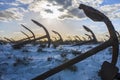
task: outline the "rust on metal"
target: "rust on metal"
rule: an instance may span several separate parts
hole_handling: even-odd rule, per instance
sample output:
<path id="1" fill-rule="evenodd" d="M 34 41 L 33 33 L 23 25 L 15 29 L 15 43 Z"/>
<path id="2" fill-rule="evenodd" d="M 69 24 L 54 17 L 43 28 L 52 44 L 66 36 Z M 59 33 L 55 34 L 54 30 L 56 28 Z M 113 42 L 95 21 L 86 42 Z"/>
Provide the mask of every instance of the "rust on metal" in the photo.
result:
<path id="1" fill-rule="evenodd" d="M 57 32 L 53 30 L 51 31 L 59 36 L 59 39 L 62 43 L 63 41 L 63 39 L 61 35 Z"/>
<path id="2" fill-rule="evenodd" d="M 22 24 L 21 25 L 21 26 L 30 32 L 33 36 L 33 37 L 35 41 L 35 35 L 32 30 L 31 30 Z"/>
<path id="3" fill-rule="evenodd" d="M 88 36 L 88 39 L 91 40 L 92 40 L 92 39 L 91 35 L 87 34 L 84 35 Z"/>
<path id="4" fill-rule="evenodd" d="M 18 49 L 19 49 L 26 44 L 34 42 L 41 39 L 47 38 L 48 40 L 48 47 L 50 47 L 50 45 L 51 41 L 50 36 L 47 30 L 43 25 L 38 22 L 34 20 L 32 20 L 34 23 L 40 26 L 45 30 L 46 34 L 46 35 L 36 38 L 35 37 L 34 35 L 34 37 L 35 39 L 30 40 L 24 41 L 24 39 L 17 42 L 17 43 L 12 46 L 13 48 Z M 31 30 L 23 25 L 22 24 L 23 27 L 30 31 L 31 31 Z M 33 32 L 30 33 L 35 34 Z M 31 36 L 30 38 L 32 38 Z"/>
<path id="5" fill-rule="evenodd" d="M 78 35 L 74 36 L 80 40 L 78 41 L 82 41 L 80 37 Z"/>
<path id="6" fill-rule="evenodd" d="M 28 36 L 25 32 L 21 31 L 21 33 L 22 33 L 26 36 L 28 40 L 32 40 L 31 39 L 29 36 L 29 34 Z"/>
<path id="7" fill-rule="evenodd" d="M 112 46 L 113 51 L 111 64 L 116 65 L 117 61 L 119 48 L 118 44 L 118 40 L 117 36 L 115 32 L 115 30 L 111 22 L 104 14 L 97 10 L 89 6 L 83 5 L 85 4 L 80 4 L 79 9 L 83 9 L 84 13 L 85 11 L 86 16 L 93 20 L 94 21 L 100 21 L 104 22 L 107 26 L 108 30 L 110 34 L 110 39 L 107 41 L 92 49 L 86 52 L 85 53 L 78 56 L 64 63 L 63 64 L 56 67 L 36 77 L 31 80 L 43 80 L 55 74 L 56 73 L 57 73 L 72 65 L 81 61 L 91 56 L 104 49 L 110 46 Z"/>
<path id="8" fill-rule="evenodd" d="M 71 46 L 75 46 L 79 45 L 80 46 L 84 44 L 93 43 L 97 43 L 98 42 L 96 37 L 94 33 L 91 29 L 86 26 L 83 25 L 83 27 L 86 31 L 91 33 L 92 34 L 92 38 L 90 35 L 86 34 L 85 35 L 89 37 L 90 40 L 85 40 L 85 38 L 83 36 L 84 41 L 82 41 Z"/>
<path id="9" fill-rule="evenodd" d="M 86 31 L 91 33 L 94 41 L 97 42 L 97 39 L 94 33 L 91 29 L 84 25 L 83 26 Z"/>
<path id="10" fill-rule="evenodd" d="M 12 40 L 8 38 L 4 37 L 4 40 L 5 38 L 8 42 L 13 43 L 14 43 L 14 40 Z"/>
<path id="11" fill-rule="evenodd" d="M 51 41 L 50 36 L 48 31 L 43 25 L 36 21 L 32 19 L 32 23 L 33 22 L 40 27 L 42 27 L 46 33 L 46 37 L 48 40 L 48 47 L 50 47 Z"/>

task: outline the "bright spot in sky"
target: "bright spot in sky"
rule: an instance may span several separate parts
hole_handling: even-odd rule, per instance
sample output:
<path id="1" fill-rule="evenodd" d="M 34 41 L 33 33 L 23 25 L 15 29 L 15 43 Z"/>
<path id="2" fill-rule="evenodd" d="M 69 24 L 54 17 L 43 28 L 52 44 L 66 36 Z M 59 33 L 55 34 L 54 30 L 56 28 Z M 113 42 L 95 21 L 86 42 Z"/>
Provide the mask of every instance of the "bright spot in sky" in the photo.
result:
<path id="1" fill-rule="evenodd" d="M 44 18 L 53 19 L 54 18 L 58 18 L 58 16 L 62 15 L 62 12 L 61 12 L 57 9 L 62 7 L 60 6 L 54 6 L 51 4 L 46 2 L 46 1 L 41 1 L 39 4 L 39 2 L 35 4 L 37 5 L 31 5 L 30 8 L 31 6 L 31 10 L 33 10 L 35 12 L 39 12 L 43 19 Z"/>
<path id="2" fill-rule="evenodd" d="M 119 28 L 120 22 L 120 0 L 0 0 L 0 35 L 3 35 L 1 37 L 13 37 L 16 35 L 18 39 L 18 34 L 20 31 L 24 29 L 19 25 L 22 23 L 26 24 L 26 26 L 32 30 L 37 32 L 35 28 L 36 24 L 35 26 L 31 21 L 31 19 L 34 19 L 38 21 L 42 24 L 49 30 L 50 34 L 52 33 L 51 30 L 53 30 L 57 31 L 62 34 L 64 34 L 61 36 L 68 35 L 81 35 L 83 32 L 83 35 L 85 31 L 82 26 L 82 25 L 86 25 L 87 26 L 91 29 L 98 35 L 104 36 L 103 35 L 103 34 L 107 34 L 106 26 L 103 24 L 97 23 L 92 22 L 89 18 L 86 17 L 83 11 L 78 9 L 79 4 L 85 4 L 93 7 L 99 10 L 107 16 L 109 17 L 109 18 L 112 22 L 115 28 L 119 33 L 120 31 L 120 26 Z M 22 36 L 24 35 L 19 34 Z M 102 27 L 97 27 L 100 26 Z M 41 34 L 43 33 L 42 31 Z"/>

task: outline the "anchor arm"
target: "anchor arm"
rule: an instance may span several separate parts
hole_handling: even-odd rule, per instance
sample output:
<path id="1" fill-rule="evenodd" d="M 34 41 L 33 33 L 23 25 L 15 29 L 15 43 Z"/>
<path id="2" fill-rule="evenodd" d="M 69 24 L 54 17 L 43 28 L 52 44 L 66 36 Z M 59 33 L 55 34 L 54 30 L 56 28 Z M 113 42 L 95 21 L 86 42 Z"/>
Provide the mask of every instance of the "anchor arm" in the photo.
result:
<path id="1" fill-rule="evenodd" d="M 22 24 L 20 25 L 27 30 L 32 34 L 34 39 L 35 39 L 35 35 L 32 30 L 31 30 Z"/>
<path id="2" fill-rule="evenodd" d="M 52 31 L 52 32 L 58 35 L 60 39 L 61 42 L 63 42 L 63 39 L 61 35 L 57 32 L 53 30 Z"/>
<path id="3" fill-rule="evenodd" d="M 25 32 L 21 31 L 21 33 L 22 33 L 28 38 L 26 39 L 32 40 L 30 38 Z"/>
<path id="4" fill-rule="evenodd" d="M 84 29 L 92 34 L 93 40 L 97 42 L 97 39 L 95 35 L 91 29 L 83 25 Z"/>
<path id="5" fill-rule="evenodd" d="M 43 25 L 36 21 L 32 19 L 32 23 L 33 22 L 37 25 L 43 28 L 46 33 L 46 37 L 48 40 L 48 47 L 50 47 L 51 41 L 50 36 L 48 31 Z"/>

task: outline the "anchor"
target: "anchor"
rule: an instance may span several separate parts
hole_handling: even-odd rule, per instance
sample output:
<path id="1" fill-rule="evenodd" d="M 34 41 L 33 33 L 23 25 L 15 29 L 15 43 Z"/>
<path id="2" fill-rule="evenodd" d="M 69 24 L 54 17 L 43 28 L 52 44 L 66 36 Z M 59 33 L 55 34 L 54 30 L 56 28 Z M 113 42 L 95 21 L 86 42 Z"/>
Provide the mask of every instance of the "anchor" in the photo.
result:
<path id="1" fill-rule="evenodd" d="M 91 56 L 96 54 L 98 52 L 108 47 L 112 46 L 112 58 L 111 62 L 107 62 L 107 61 L 104 62 L 100 71 L 99 74 L 102 80 L 112 80 L 116 79 L 120 80 L 120 74 L 118 72 L 119 69 L 116 67 L 117 59 L 118 59 L 119 45 L 117 36 L 115 32 L 115 30 L 111 22 L 108 17 L 107 18 L 104 14 L 97 10 L 89 6 L 82 4 L 80 4 L 79 9 L 83 9 L 83 10 L 87 17 L 88 17 L 94 21 L 98 21 L 103 22 L 106 24 L 110 35 L 110 39 L 107 41 L 103 43 L 98 46 L 97 46 L 90 50 L 70 60 L 64 63 L 63 64 L 56 67 L 32 79 L 33 80 L 44 80 L 49 77 L 61 71 L 70 66 L 83 60 Z"/>
<path id="2" fill-rule="evenodd" d="M 34 39 L 30 40 L 24 41 L 21 42 L 21 41 L 11 46 L 16 49 L 20 49 L 22 47 L 26 44 L 28 44 L 32 42 L 36 42 L 34 41 L 46 38 L 48 39 L 47 43 L 48 41 L 48 47 L 50 47 L 51 41 L 49 33 L 45 27 L 41 24 L 38 22 L 34 20 L 31 21 L 33 22 L 40 27 L 42 27 L 46 33 L 46 35 L 36 38 L 35 38 L 35 34 L 34 37 L 33 35 Z M 26 27 L 23 25 L 22 24 L 23 27 L 30 31 L 32 31 Z M 32 33 L 34 34 L 35 33 L 31 32 Z"/>

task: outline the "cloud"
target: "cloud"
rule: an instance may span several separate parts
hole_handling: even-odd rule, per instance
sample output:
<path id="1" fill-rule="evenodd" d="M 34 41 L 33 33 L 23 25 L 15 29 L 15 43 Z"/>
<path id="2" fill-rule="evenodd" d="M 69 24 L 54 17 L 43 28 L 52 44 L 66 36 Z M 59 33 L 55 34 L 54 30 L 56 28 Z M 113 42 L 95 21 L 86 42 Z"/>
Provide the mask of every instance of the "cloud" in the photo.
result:
<path id="1" fill-rule="evenodd" d="M 0 30 L 0 33 L 4 33 L 5 31 L 4 30 Z"/>
<path id="2" fill-rule="evenodd" d="M 0 5 L 5 5 L 14 6 L 18 6 L 20 4 L 16 2 L 6 3 L 0 2 Z"/>
<path id="3" fill-rule="evenodd" d="M 110 18 L 120 18 L 120 4 L 115 4 L 111 5 L 105 5 L 100 7 L 100 10 L 106 15 Z"/>
<path id="4" fill-rule="evenodd" d="M 44 11 L 48 13 L 53 13 L 53 11 L 49 9 L 45 9 Z"/>
<path id="5" fill-rule="evenodd" d="M 21 32 L 13 32 L 13 34 L 17 34 L 15 35 L 21 34 Z"/>
<path id="6" fill-rule="evenodd" d="M 21 4 L 17 2 L 19 1 L 11 0 L 3 0 L 5 1 L 0 1 L 0 6 L 3 6 L 0 8 L 4 8 L 5 7 L 6 8 L 19 6 Z"/>
<path id="7" fill-rule="evenodd" d="M 25 13 L 28 12 L 27 7 L 25 6 L 28 6 L 22 3 L 23 2 L 29 3 L 33 0 L 10 0 L 12 1 L 6 0 L 8 1 L 1 1 L 0 4 L 1 7 L 0 12 L 0 21 L 9 22 L 7 21 L 18 20 L 22 20 L 24 16 Z"/>
<path id="8" fill-rule="evenodd" d="M 0 12 L 0 20 L 11 20 L 15 19 L 18 20 L 22 19 L 23 16 L 24 18 L 24 14 L 28 9 L 28 11 L 33 12 L 36 14 L 36 13 L 40 15 L 42 19 L 43 18 L 53 18 L 64 19 L 69 18 L 74 19 L 76 18 L 81 19 L 81 20 L 86 18 L 86 17 L 82 10 L 78 9 L 75 5 L 78 3 L 80 4 L 80 3 L 88 5 L 93 7 L 101 11 L 105 14 L 111 18 L 119 18 L 120 16 L 120 11 L 116 11 L 119 9 L 120 9 L 120 4 L 108 5 L 103 5 L 101 4 L 105 1 L 103 0 L 17 0 L 15 2 L 9 3 L 4 3 L 0 2 L 1 5 L 8 4 L 12 5 L 15 7 L 11 7 L 14 8 L 16 7 L 14 6 L 20 7 L 18 9 L 16 8 L 16 10 L 11 10 L 11 8 L 9 8 L 5 10 L 1 11 Z M 24 8 L 27 4 L 28 6 L 25 8 Z M 75 1 L 76 1 L 78 2 L 76 3 Z"/>
<path id="9" fill-rule="evenodd" d="M 77 0 L 78 3 L 81 3 L 92 6 L 93 7 L 99 7 L 100 5 L 101 4 L 102 4 L 104 0 Z"/>
<path id="10" fill-rule="evenodd" d="M 15 0 L 23 4 L 29 4 L 33 2 L 35 0 Z"/>
<path id="11" fill-rule="evenodd" d="M 42 15 L 44 14 L 42 13 L 53 14 L 55 13 L 56 10 L 58 14 L 59 11 L 58 19 L 59 17 L 59 19 L 70 18 L 74 18 L 72 19 L 77 18 L 82 19 L 86 17 L 82 10 L 79 9 L 74 6 L 76 4 L 75 1 L 75 0 L 36 0 L 29 5 L 29 10 L 35 12 L 39 12 L 41 16 Z M 76 0 L 78 3 L 81 3 L 89 5 L 97 8 L 98 7 L 102 4 L 103 0 Z M 55 15 L 57 15 L 56 13 Z"/>
<path id="12" fill-rule="evenodd" d="M 61 6 L 65 9 L 66 9 L 72 5 L 72 0 L 46 0 L 50 3 L 51 3 L 56 6 Z"/>
<path id="13" fill-rule="evenodd" d="M 73 18 L 73 16 L 68 14 L 64 14 L 64 15 L 59 16 L 60 19 L 71 18 Z"/>
<path id="14" fill-rule="evenodd" d="M 61 6 L 57 6 L 52 4 L 53 3 L 50 3 L 46 0 L 41 0 L 43 1 L 39 0 L 40 1 L 37 0 L 35 1 L 34 2 L 30 4 L 28 9 L 30 9 L 28 10 L 33 12 L 37 13 L 35 12 L 39 13 L 42 18 L 57 18 L 65 12 L 61 12 L 57 9 L 63 8 Z"/>
<path id="15" fill-rule="evenodd" d="M 45 15 L 46 17 L 45 13 L 50 14 L 54 14 L 54 16 L 56 18 L 55 16 L 57 16 L 57 18 L 62 19 L 67 18 L 75 18 L 73 17 L 82 18 L 86 16 L 82 13 L 84 12 L 82 12 L 78 9 L 73 7 L 72 5 L 73 1 L 71 0 L 43 0 L 45 1 L 39 0 L 37 0 L 35 1 L 29 5 L 29 10 L 35 12 L 39 12 L 41 16 L 44 16 Z"/>
<path id="16" fill-rule="evenodd" d="M 25 10 L 24 9 L 19 7 L 20 8 L 11 8 L 4 10 L 0 11 L 0 21 L 6 21 L 17 20 L 21 20 L 23 17 L 23 13 L 25 13 L 27 11 Z"/>
<path id="17" fill-rule="evenodd" d="M 3 5 L 5 3 L 1 2 L 0 1 L 0 5 Z"/>

